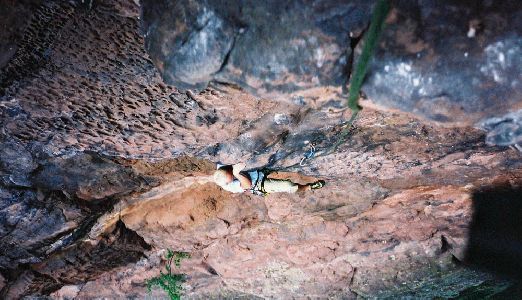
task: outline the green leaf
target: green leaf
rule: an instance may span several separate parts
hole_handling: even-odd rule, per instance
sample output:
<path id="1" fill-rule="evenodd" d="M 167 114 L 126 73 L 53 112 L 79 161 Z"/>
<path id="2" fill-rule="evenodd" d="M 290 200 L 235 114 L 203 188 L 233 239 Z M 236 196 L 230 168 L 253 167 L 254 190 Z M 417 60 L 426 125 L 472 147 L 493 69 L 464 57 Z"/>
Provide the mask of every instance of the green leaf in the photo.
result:
<path id="1" fill-rule="evenodd" d="M 176 252 L 176 255 L 174 259 L 174 264 L 178 267 L 180 267 L 181 263 L 182 260 L 186 258 L 190 258 L 190 254 L 185 252 Z"/>
<path id="2" fill-rule="evenodd" d="M 171 250 L 171 249 L 167 249 L 167 252 L 166 259 L 168 259 L 172 258 L 175 254 L 176 253 Z"/>
<path id="3" fill-rule="evenodd" d="M 164 290 L 168 294 L 170 299 L 177 300 L 181 298 L 182 290 L 182 284 L 185 280 L 185 274 L 160 274 L 162 275 L 149 279 L 146 284 L 148 292 L 151 292 L 153 288 L 157 286 Z"/>
<path id="4" fill-rule="evenodd" d="M 365 35 L 364 46 L 351 79 L 347 106 L 352 110 L 352 115 L 350 119 L 346 124 L 344 129 L 335 144 L 330 148 L 331 152 L 336 151 L 337 147 L 342 144 L 349 133 L 353 123 L 362 107 L 360 106 L 358 101 L 361 87 L 365 78 L 369 63 L 377 45 L 378 39 L 384 27 L 384 23 L 389 11 L 390 7 L 388 0 L 380 0 L 375 4 L 369 29 Z"/>
<path id="5" fill-rule="evenodd" d="M 370 60 L 375 50 L 380 34 L 384 27 L 384 22 L 389 11 L 390 7 L 388 0 L 379 0 L 374 8 L 371 21 L 370 26 L 366 35 L 362 53 L 356 66 L 355 71 L 351 80 L 348 102 L 348 107 L 352 109 L 353 113 L 357 113 L 361 108 L 358 102 L 360 90 L 366 74 Z"/>
<path id="6" fill-rule="evenodd" d="M 165 267 L 167 274 L 160 271 L 160 275 L 147 280 L 146 284 L 148 292 L 151 292 L 153 287 L 159 287 L 165 291 L 169 296 L 170 300 L 180 300 L 183 290 L 182 284 L 186 279 L 184 274 L 172 274 L 172 262 L 174 259 L 174 264 L 178 267 L 180 267 L 181 261 L 186 258 L 190 257 L 190 254 L 185 252 L 175 252 L 167 248 L 166 260 L 167 258 L 167 263 Z"/>

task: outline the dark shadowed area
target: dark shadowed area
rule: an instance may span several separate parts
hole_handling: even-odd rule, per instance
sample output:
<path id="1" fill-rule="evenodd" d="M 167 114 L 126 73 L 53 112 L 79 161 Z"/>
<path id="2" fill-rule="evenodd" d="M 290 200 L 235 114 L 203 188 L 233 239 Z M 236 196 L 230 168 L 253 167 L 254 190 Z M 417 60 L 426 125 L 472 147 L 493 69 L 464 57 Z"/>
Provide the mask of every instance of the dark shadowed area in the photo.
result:
<path id="1" fill-rule="evenodd" d="M 472 265 L 502 275 L 518 279 L 522 279 L 522 186 L 516 186 L 504 185 L 502 186 L 491 186 L 480 189 L 473 193 L 473 218 L 469 230 L 469 242 L 466 254 L 466 261 Z"/>

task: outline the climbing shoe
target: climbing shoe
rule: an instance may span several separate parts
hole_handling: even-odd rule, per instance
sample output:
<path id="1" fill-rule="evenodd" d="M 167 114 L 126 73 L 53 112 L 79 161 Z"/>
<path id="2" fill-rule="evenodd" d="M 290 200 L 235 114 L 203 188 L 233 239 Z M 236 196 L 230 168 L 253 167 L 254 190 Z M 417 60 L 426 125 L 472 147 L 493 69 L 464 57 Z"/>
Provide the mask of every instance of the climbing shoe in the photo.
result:
<path id="1" fill-rule="evenodd" d="M 311 184 L 310 183 L 310 188 L 313 190 L 322 188 L 325 184 L 325 181 L 324 180 L 320 180 L 316 182 L 315 182 Z"/>

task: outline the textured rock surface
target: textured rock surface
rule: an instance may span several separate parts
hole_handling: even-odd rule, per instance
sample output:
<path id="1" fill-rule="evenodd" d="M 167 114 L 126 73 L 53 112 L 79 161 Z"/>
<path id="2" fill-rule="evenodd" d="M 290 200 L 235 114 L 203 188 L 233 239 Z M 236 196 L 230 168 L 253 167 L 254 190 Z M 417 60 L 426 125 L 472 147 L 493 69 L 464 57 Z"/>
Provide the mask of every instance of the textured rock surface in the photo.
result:
<path id="1" fill-rule="evenodd" d="M 184 92 L 163 82 L 144 49 L 144 40 L 139 34 L 138 7 L 131 1 L 95 1 L 91 9 L 66 2 L 46 2 L 35 12 L 17 52 L 0 71 L 0 135 L 0 297 L 17 298 L 26 295 L 50 295 L 54 298 L 147 297 L 146 280 L 157 275 L 164 267 L 165 248 L 191 253 L 178 271 L 188 275 L 183 293 L 190 298 L 218 298 L 365 297 L 456 297 L 462 291 L 491 281 L 491 275 L 463 268 L 458 262 L 463 260 L 472 213 L 472 195 L 476 189 L 522 185 L 522 159 L 518 151 L 485 143 L 485 132 L 468 127 L 443 127 L 405 113 L 365 108 L 346 142 L 335 152 L 329 151 L 342 129 L 341 122 L 349 113 L 340 105 L 340 89 L 325 87 L 305 90 L 295 101 L 280 102 L 272 99 L 259 99 L 232 86 L 215 84 L 200 93 Z M 275 176 L 305 183 L 320 178 L 328 180 L 325 188 L 294 195 L 273 194 L 266 197 L 227 193 L 209 181 L 217 161 L 225 163 L 247 162 L 248 168 L 269 167 L 279 172 Z M 487 123 L 494 128 L 519 119 L 510 116 Z M 315 158 L 299 163 L 313 142 L 317 149 Z M 153 290 L 151 297 L 165 297 L 163 291 Z"/>
<path id="2" fill-rule="evenodd" d="M 512 145 L 519 146 L 522 144 L 522 109 L 514 112 L 509 113 L 502 116 L 489 118 L 480 123 L 479 126 L 488 132 L 486 142 L 491 145 L 495 145 L 508 146 Z"/>
<path id="3" fill-rule="evenodd" d="M 388 23 L 371 69 L 371 73 L 363 89 L 373 103 L 414 113 L 437 121 L 473 124 L 488 116 L 498 116 L 522 108 L 522 22 L 520 18 L 522 7 L 519 1 L 494 2 L 490 1 L 476 1 L 472 4 L 456 1 L 440 1 L 425 3 L 406 1 L 395 6 L 388 19 Z"/>
<path id="4" fill-rule="evenodd" d="M 348 61 L 351 52 L 349 32 L 361 32 L 369 18 L 370 6 L 373 1 L 315 1 L 308 3 L 304 1 L 237 1 L 234 5 L 221 1 L 166 1 L 143 1 L 144 29 L 147 49 L 163 77 L 169 83 L 184 87 L 205 87 L 210 80 L 232 82 L 260 95 L 276 94 L 283 92 L 291 92 L 320 86 L 339 85 L 346 81 Z"/>
<path id="5" fill-rule="evenodd" d="M 179 86 L 202 87 L 212 80 L 234 83 L 258 95 L 287 98 L 303 96 L 306 90 L 321 86 L 342 86 L 349 76 L 353 59 L 352 52 L 368 22 L 372 1 L 313 1 L 293 1 L 282 4 L 277 1 L 249 2 L 230 6 L 220 1 L 161 1 L 160 5 L 155 1 L 144 0 L 144 26 L 148 51 L 166 80 Z M 521 108 L 522 72 L 522 24 L 520 17 L 522 6 L 519 1 L 504 1 L 500 3 L 484 0 L 470 3 L 455 1 L 432 2 L 400 1 L 394 5 L 363 91 L 371 100 L 366 106 L 382 106 L 414 113 L 436 121 L 471 125 L 486 117 L 501 115 Z"/>
<path id="6" fill-rule="evenodd" d="M 16 52 L 18 45 L 22 40 L 25 27 L 29 18 L 31 18 L 33 11 L 37 8 L 40 1 L 36 0 L 24 0 L 20 1 L 8 0 L 4 0 L 0 3 L 2 4 L 2 9 L 0 12 L 0 17 L 3 21 L 0 24 L 0 54 L 0 68 L 6 65 Z"/>

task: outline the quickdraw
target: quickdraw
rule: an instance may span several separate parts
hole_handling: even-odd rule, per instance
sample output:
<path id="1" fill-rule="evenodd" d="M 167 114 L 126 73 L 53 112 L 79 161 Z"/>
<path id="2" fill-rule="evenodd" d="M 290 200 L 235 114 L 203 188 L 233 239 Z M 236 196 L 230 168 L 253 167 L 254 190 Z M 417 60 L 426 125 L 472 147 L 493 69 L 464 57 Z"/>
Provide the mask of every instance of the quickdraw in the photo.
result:
<path id="1" fill-rule="evenodd" d="M 303 158 L 301 160 L 299 164 L 301 167 L 305 165 L 306 164 L 304 164 L 307 159 L 310 159 L 314 157 L 315 155 L 316 150 L 315 146 L 316 144 L 312 142 L 312 143 L 309 144 L 310 148 L 309 152 L 305 153 Z M 307 141 L 306 144 L 308 144 Z"/>

